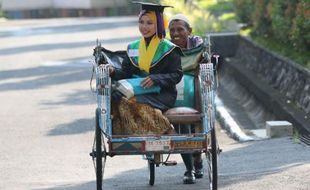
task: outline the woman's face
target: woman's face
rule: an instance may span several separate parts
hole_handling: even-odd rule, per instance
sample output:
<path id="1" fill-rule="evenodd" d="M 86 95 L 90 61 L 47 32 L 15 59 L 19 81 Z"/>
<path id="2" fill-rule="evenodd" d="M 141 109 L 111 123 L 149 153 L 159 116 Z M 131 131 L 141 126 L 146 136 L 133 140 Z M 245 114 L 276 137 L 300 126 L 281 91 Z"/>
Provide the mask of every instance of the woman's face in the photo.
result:
<path id="1" fill-rule="evenodd" d="M 141 16 L 139 20 L 139 30 L 143 37 L 146 38 L 153 36 L 156 32 L 156 23 L 152 20 L 151 19 L 148 15 L 149 14 L 144 14 L 146 15 Z"/>

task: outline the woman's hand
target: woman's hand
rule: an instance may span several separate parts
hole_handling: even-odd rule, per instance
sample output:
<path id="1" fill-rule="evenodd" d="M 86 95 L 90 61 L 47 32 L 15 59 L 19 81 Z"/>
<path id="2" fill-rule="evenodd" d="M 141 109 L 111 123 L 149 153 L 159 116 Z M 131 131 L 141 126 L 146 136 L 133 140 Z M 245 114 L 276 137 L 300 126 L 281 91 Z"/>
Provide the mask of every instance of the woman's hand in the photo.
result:
<path id="1" fill-rule="evenodd" d="M 140 85 L 144 88 L 148 88 L 153 86 L 154 84 L 153 80 L 149 77 L 147 77 L 143 80 L 142 80 Z"/>

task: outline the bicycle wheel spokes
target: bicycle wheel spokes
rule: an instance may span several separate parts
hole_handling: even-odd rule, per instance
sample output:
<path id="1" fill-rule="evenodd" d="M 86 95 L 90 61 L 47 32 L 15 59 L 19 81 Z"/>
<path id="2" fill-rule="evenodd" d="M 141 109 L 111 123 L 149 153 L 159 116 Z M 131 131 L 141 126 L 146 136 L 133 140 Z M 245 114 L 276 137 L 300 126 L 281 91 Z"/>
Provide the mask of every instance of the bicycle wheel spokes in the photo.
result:
<path id="1" fill-rule="evenodd" d="M 100 118 L 100 112 L 98 108 L 96 111 L 96 123 L 95 136 L 92 150 L 91 155 L 93 159 L 95 169 L 96 177 L 96 182 L 97 190 L 102 190 L 102 186 L 104 170 L 105 166 L 107 153 L 104 138 L 104 136 L 100 127 L 100 121 L 99 116 Z"/>
<path id="2" fill-rule="evenodd" d="M 207 148 L 206 154 L 208 165 L 208 170 L 210 189 L 213 190 L 217 190 L 218 180 L 218 170 L 217 166 L 218 148 L 216 137 L 215 128 L 212 128 L 211 133 L 209 137 L 208 146 L 208 150 Z"/>

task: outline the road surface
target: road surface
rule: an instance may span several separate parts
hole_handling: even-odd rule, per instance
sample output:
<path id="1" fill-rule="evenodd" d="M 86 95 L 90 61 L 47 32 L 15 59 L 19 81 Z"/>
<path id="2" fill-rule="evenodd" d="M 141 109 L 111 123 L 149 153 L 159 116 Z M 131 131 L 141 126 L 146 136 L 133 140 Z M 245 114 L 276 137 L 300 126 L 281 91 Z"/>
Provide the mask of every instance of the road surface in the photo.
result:
<path id="1" fill-rule="evenodd" d="M 89 153 L 91 149 L 94 137 L 94 118 L 96 103 L 94 94 L 90 92 L 89 84 L 92 68 L 92 50 L 98 37 L 103 46 L 112 50 L 125 49 L 127 43 L 139 36 L 135 18 L 128 17 L 110 18 L 43 19 L 38 20 L 0 21 L 0 143 L 0 190 L 88 190 L 95 189 L 95 172 Z M 290 138 L 286 138 L 240 143 L 233 140 L 218 125 L 218 139 L 223 152 L 219 158 L 219 190 L 247 190 L 251 189 L 264 190 L 290 190 L 294 189 L 305 190 L 310 190 L 310 147 L 296 143 Z M 139 156 L 130 156 L 108 157 L 104 177 L 104 189 L 109 190 L 132 189 L 184 190 L 189 189 L 208 189 L 208 183 L 207 178 L 199 180 L 193 185 L 182 185 L 182 178 L 185 168 L 178 154 L 171 157 L 178 162 L 178 166 L 170 167 L 163 166 L 156 169 L 156 178 L 154 187 L 148 187 L 148 173 L 146 161 Z"/>

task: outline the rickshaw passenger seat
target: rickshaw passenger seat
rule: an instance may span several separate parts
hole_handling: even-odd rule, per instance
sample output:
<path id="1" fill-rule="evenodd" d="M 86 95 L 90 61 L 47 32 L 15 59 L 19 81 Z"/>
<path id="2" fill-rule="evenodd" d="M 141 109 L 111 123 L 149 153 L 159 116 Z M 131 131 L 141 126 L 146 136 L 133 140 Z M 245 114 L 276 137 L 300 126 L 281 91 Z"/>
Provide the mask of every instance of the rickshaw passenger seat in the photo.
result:
<path id="1" fill-rule="evenodd" d="M 185 73 L 191 73 L 194 77 L 194 91 L 191 92 L 194 93 L 194 107 L 183 106 L 171 108 L 164 113 L 165 115 L 169 120 L 172 124 L 197 124 L 201 123 L 202 116 L 201 112 L 200 91 L 199 85 L 198 74 L 199 63 L 197 62 L 199 58 L 203 51 L 203 47 L 199 47 L 193 49 L 186 52 L 186 56 L 182 57 L 181 60 L 182 64 L 182 68 Z M 184 94 L 189 92 L 184 90 Z"/>
<path id="2" fill-rule="evenodd" d="M 164 113 L 165 115 L 169 120 L 172 124 L 190 124 L 199 123 L 201 120 L 201 115 L 199 111 L 195 109 L 188 107 L 176 107 L 168 110 Z"/>

